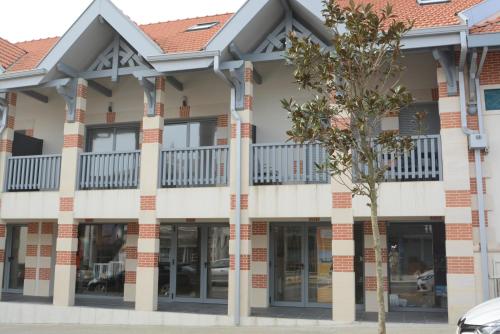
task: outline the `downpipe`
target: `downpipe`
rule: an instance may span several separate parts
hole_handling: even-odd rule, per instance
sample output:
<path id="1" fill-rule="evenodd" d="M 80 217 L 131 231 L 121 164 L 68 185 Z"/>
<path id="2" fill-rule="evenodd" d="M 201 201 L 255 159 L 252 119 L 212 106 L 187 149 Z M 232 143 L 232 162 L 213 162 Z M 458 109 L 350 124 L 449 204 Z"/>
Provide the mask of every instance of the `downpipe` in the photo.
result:
<path id="1" fill-rule="evenodd" d="M 481 148 L 474 149 L 477 196 L 478 208 L 479 212 L 480 240 L 481 265 L 482 273 L 481 277 L 482 285 L 482 293 L 484 301 L 490 300 L 489 285 L 489 273 L 488 264 L 487 241 L 485 221 L 483 185 L 482 181 L 483 177 L 481 159 Z M 467 101 L 465 89 L 465 80 L 464 71 L 467 55 L 468 47 L 467 42 L 466 31 L 460 32 L 461 48 L 458 77 L 459 81 L 459 91 L 461 119 L 461 124 L 462 130 L 470 142 L 470 137 L 478 133 L 476 133 L 467 127 Z M 479 134 L 484 134 L 483 129 L 482 109 L 479 91 L 479 78 L 488 48 L 484 49 L 480 65 L 476 73 L 469 73 L 475 77 L 474 83 L 475 83 L 477 107 Z"/>
<path id="2" fill-rule="evenodd" d="M 236 122 L 236 168 L 235 173 L 236 180 L 235 227 L 235 289 L 234 293 L 235 303 L 234 316 L 233 321 L 235 326 L 239 326 L 241 321 L 240 316 L 240 299 L 241 277 L 240 263 L 241 245 L 241 118 L 239 114 L 236 110 L 236 87 L 234 83 L 226 77 L 220 69 L 220 56 L 214 56 L 214 73 L 218 76 L 230 87 L 231 91 L 230 111 L 232 116 Z"/>

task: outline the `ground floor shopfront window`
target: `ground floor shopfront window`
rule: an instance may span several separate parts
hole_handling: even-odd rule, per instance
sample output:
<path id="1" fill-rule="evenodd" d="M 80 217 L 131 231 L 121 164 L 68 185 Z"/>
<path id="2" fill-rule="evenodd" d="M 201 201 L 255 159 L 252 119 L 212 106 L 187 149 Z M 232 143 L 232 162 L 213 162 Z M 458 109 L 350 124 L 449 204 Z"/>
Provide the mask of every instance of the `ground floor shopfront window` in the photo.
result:
<path id="1" fill-rule="evenodd" d="M 123 296 L 124 290 L 125 266 L 126 252 L 125 254 L 126 232 L 127 228 L 125 224 L 81 224 L 78 229 L 77 275 L 76 290 L 76 294 L 116 296 L 119 297 Z"/>
<path id="2" fill-rule="evenodd" d="M 388 248 L 389 300 L 391 310 L 447 309 L 447 302 L 446 262 L 445 239 L 445 228 L 443 223 L 390 223 L 387 227 Z"/>
<path id="3" fill-rule="evenodd" d="M 161 299 L 168 301 L 172 300 L 207 303 L 227 303 L 228 293 L 229 267 L 229 225 L 219 224 L 204 224 L 192 225 L 162 224 L 160 228 L 160 246 L 158 292 Z"/>

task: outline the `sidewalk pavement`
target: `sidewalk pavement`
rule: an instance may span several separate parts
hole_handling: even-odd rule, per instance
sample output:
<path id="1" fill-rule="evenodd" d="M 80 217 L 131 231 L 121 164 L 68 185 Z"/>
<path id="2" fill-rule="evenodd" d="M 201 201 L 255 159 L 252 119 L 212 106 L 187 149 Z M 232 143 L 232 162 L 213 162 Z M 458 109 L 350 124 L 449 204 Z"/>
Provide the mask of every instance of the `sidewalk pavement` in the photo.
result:
<path id="1" fill-rule="evenodd" d="M 163 326 L 155 327 L 131 326 L 91 326 L 59 325 L 0 325 L 0 333 L 5 334 L 120 334 L 199 334 L 259 334 L 263 333 L 268 334 L 333 334 L 377 334 L 376 324 L 372 323 L 360 323 L 348 326 L 298 328 L 282 327 L 242 327 L 238 328 L 230 327 L 167 327 Z M 454 334 L 456 329 L 452 326 L 442 325 L 414 324 L 388 324 L 388 334 Z"/>

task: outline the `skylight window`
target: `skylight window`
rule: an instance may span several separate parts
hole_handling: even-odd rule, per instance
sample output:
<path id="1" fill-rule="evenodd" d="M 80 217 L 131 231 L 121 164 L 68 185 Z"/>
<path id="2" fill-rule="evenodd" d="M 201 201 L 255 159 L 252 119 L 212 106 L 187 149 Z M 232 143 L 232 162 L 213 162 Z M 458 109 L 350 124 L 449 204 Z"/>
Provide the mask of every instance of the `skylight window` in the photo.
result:
<path id="1" fill-rule="evenodd" d="M 208 22 L 206 23 L 200 23 L 190 27 L 186 31 L 191 32 L 189 31 L 194 31 L 205 30 L 209 29 L 219 24 L 219 22 Z"/>
<path id="2" fill-rule="evenodd" d="M 427 4 L 435 4 L 447 2 L 451 1 L 449 0 L 417 0 L 418 3 L 422 5 Z"/>

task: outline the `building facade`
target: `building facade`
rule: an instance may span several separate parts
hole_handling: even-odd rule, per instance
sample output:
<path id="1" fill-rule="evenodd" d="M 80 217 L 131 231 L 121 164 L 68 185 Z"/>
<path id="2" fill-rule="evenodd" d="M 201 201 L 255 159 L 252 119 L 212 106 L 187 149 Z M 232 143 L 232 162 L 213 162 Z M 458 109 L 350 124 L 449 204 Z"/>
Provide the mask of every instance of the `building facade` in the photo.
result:
<path id="1" fill-rule="evenodd" d="M 318 144 L 302 145 L 286 141 L 290 122 L 279 101 L 290 96 L 304 102 L 309 96 L 293 83 L 293 69 L 284 60 L 288 32 L 293 31 L 329 48 L 329 32 L 322 24 L 320 1 L 250 0 L 236 13 L 137 26 L 108 0 L 95 0 L 62 37 L 15 43 L 0 39 L 0 185 L 0 283 L 4 308 L 15 309 L 10 299 L 47 301 L 46 310 L 61 322 L 77 306 L 119 305 L 149 316 L 144 323 L 156 323 L 153 315 L 167 312 L 164 305 L 197 304 L 199 313 L 221 307 L 223 323 L 247 323 L 258 314 L 272 315 L 272 308 L 315 308 L 329 314 L 328 320 L 344 324 L 359 320 L 360 313 L 377 311 L 374 252 L 366 198 L 355 197 L 314 165 L 325 160 L 325 152 Z M 498 295 L 500 268 L 500 228 L 498 224 L 500 176 L 495 170 L 500 107 L 500 44 L 499 2 L 490 0 L 456 0 L 442 1 L 392 0 L 396 14 L 415 20 L 414 28 L 404 39 L 406 70 L 402 80 L 416 99 L 411 106 L 382 121 L 381 130 L 414 136 L 414 148 L 400 157 L 380 153 L 380 158 L 391 166 L 380 189 L 379 217 L 382 236 L 387 312 L 436 312 L 452 323 L 474 305 Z M 426 112 L 425 134 L 420 134 L 414 121 L 415 112 Z"/>

